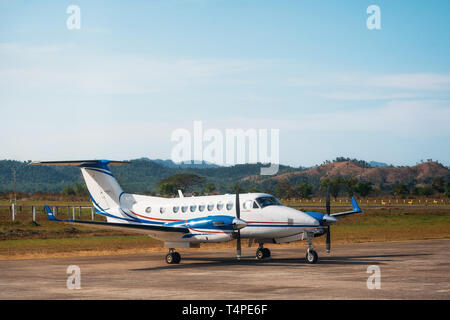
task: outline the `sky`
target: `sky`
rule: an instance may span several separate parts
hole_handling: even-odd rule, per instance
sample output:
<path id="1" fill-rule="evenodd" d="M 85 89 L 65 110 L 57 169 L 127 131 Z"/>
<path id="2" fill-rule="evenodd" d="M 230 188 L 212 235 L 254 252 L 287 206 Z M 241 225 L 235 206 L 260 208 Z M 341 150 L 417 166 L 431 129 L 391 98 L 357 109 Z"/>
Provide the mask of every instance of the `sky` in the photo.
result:
<path id="1" fill-rule="evenodd" d="M 0 0 L 0 158 L 22 160 L 130 159 L 143 157 L 169 159 L 176 143 L 170 138 L 176 129 L 185 129 L 193 133 L 194 121 L 201 121 L 204 129 L 252 129 L 279 130 L 279 163 L 295 166 L 311 166 L 340 156 L 385 162 L 396 165 L 412 165 L 429 158 L 450 166 L 450 1 L 390 1 L 372 0 L 324 1 L 209 0 L 87 1 L 40 1 Z M 380 9 L 381 29 L 369 30 L 367 7 L 377 5 Z M 73 4 L 80 9 L 80 29 L 69 29 L 67 23 L 74 13 L 67 10 Z"/>

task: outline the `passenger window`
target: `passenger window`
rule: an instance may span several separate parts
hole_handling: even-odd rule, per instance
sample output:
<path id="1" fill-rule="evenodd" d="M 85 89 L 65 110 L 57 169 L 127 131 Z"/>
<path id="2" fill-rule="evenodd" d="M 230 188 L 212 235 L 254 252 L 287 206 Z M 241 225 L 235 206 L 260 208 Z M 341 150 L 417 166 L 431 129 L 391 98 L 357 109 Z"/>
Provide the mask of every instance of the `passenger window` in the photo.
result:
<path id="1" fill-rule="evenodd" d="M 173 212 L 176 213 L 179 211 L 179 207 L 178 206 L 174 206 L 173 208 Z"/>
<path id="2" fill-rule="evenodd" d="M 229 204 L 228 202 L 226 206 L 227 210 L 231 210 L 233 207 L 233 203 L 229 202 Z"/>
<path id="3" fill-rule="evenodd" d="M 204 211 L 206 206 L 204 204 L 200 204 L 202 205 L 199 205 L 199 211 L 202 212 Z"/>
<path id="4" fill-rule="evenodd" d="M 243 208 L 248 210 L 252 208 L 252 202 L 254 201 L 250 200 L 248 200 L 244 202 L 243 207 Z"/>
<path id="5" fill-rule="evenodd" d="M 160 207 L 160 212 L 161 214 L 165 213 L 165 208 L 164 207 Z"/>
<path id="6" fill-rule="evenodd" d="M 209 203 L 207 207 L 208 211 L 212 211 L 214 209 L 214 205 L 215 204 L 211 203 L 210 204 Z"/>
<path id="7" fill-rule="evenodd" d="M 189 208 L 187 207 L 189 206 L 182 206 L 181 209 L 184 214 L 187 210 Z"/>
<path id="8" fill-rule="evenodd" d="M 190 207 L 190 211 L 193 212 L 195 212 L 197 207 L 196 205 L 191 205 Z"/>
<path id="9" fill-rule="evenodd" d="M 224 206 L 224 204 L 220 202 L 217 204 L 217 209 L 220 210 L 222 210 Z"/>
<path id="10" fill-rule="evenodd" d="M 145 210 L 146 213 L 151 213 L 151 207 L 147 207 Z"/>

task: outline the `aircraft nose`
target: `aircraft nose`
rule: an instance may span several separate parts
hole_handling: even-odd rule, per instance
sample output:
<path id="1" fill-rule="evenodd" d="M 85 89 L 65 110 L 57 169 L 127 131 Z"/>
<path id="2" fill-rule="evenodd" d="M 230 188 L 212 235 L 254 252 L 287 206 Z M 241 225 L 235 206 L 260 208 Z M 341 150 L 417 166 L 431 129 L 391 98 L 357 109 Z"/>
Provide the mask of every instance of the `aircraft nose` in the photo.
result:
<path id="1" fill-rule="evenodd" d="M 249 224 L 245 221 L 237 218 L 234 218 L 232 222 L 233 228 L 233 229 L 238 230 L 243 228 L 247 226 Z"/>
<path id="2" fill-rule="evenodd" d="M 324 215 L 322 219 L 325 224 L 327 225 L 332 224 L 338 221 L 336 218 L 330 215 Z"/>

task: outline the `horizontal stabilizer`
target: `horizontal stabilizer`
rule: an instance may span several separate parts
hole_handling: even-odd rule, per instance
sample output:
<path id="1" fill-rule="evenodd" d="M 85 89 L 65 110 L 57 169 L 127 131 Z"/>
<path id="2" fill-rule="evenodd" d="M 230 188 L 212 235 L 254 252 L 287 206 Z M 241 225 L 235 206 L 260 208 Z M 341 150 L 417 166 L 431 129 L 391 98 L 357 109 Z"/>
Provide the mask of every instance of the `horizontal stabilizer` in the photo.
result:
<path id="1" fill-rule="evenodd" d="M 123 230 L 128 229 L 128 230 L 132 229 L 142 231 L 146 234 L 149 231 L 175 232 L 182 233 L 189 233 L 189 229 L 185 227 L 162 226 L 160 225 L 137 224 L 121 223 L 115 223 L 95 221 L 89 221 L 68 219 L 66 220 L 57 219 L 48 205 L 45 205 L 45 209 L 47 213 L 48 217 L 50 221 L 56 221 L 65 223 L 69 223 L 79 225 L 89 225 L 93 227 L 99 227 L 109 229 L 121 229 Z"/>
<path id="2" fill-rule="evenodd" d="M 48 216 L 49 220 L 54 221 L 62 221 L 58 219 L 54 216 L 54 215 L 52 211 L 48 205 L 45 205 L 45 210 Z"/>
<path id="3" fill-rule="evenodd" d="M 39 161 L 30 163 L 30 165 L 53 165 L 72 166 L 76 166 L 93 165 L 97 164 L 106 165 L 110 164 L 113 165 L 128 164 L 132 162 L 128 161 L 124 161 L 106 160 L 76 160 L 74 161 Z"/>

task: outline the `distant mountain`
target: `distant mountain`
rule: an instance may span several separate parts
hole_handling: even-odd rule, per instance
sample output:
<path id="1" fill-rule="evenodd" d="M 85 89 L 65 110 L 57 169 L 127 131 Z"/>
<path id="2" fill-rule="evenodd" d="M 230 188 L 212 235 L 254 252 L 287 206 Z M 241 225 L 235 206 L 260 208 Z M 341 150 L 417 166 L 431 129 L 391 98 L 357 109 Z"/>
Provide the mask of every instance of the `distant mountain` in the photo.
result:
<path id="1" fill-rule="evenodd" d="M 387 164 L 382 162 L 370 161 L 369 163 L 371 167 L 386 167 L 390 165 Z"/>
<path id="2" fill-rule="evenodd" d="M 399 183 L 410 185 L 423 184 L 429 184 L 436 178 L 443 177 L 450 181 L 450 170 L 439 163 L 430 161 L 413 166 L 403 166 L 397 167 L 389 166 L 368 168 L 351 161 L 343 162 L 332 162 L 320 165 L 313 168 L 291 172 L 269 177 L 257 176 L 250 176 L 243 179 L 251 182 L 256 185 L 275 185 L 281 181 L 288 181 L 293 185 L 303 182 L 309 182 L 317 187 L 321 179 L 325 177 L 329 178 L 338 176 L 343 177 L 354 177 L 361 181 L 370 182 L 381 189 L 390 189 L 394 184 Z"/>
<path id="3" fill-rule="evenodd" d="M 245 164 L 223 167 L 206 163 L 192 166 L 188 164 L 184 167 L 176 164 L 169 160 L 151 160 L 146 158 L 132 160 L 129 165 L 111 166 L 111 170 L 125 191 L 131 193 L 153 193 L 157 191 L 157 182 L 162 179 L 178 173 L 192 173 L 205 177 L 205 183 L 215 183 L 216 191 L 222 193 L 233 193 L 233 185 L 239 183 L 245 190 L 252 191 L 273 192 L 280 181 L 287 181 L 294 186 L 303 182 L 308 182 L 317 190 L 321 179 L 325 177 L 341 176 L 346 177 L 354 177 L 361 181 L 371 181 L 375 187 L 388 193 L 396 183 L 403 183 L 412 186 L 419 184 L 430 184 L 435 178 L 440 177 L 450 180 L 450 170 L 438 163 L 430 161 L 413 166 L 381 166 L 373 167 L 364 161 L 341 161 L 327 162 L 321 165 L 310 168 L 296 168 L 280 165 L 278 173 L 273 176 L 260 176 L 260 168 L 268 166 L 263 164 Z M 29 166 L 27 162 L 8 160 L 0 160 L 0 192 L 11 192 L 14 188 L 12 171 L 16 168 L 17 192 L 60 192 L 68 185 L 72 186 L 77 182 L 83 182 L 80 170 L 75 167 L 53 166 Z M 195 191 L 201 192 L 204 186 L 199 186 Z"/>
<path id="4" fill-rule="evenodd" d="M 219 168 L 220 166 L 215 164 L 209 163 L 205 161 L 201 161 L 201 163 L 195 163 L 195 161 L 191 161 L 190 163 L 178 163 L 180 164 L 175 163 L 171 160 L 163 160 L 159 159 L 153 160 L 148 159 L 148 160 L 153 161 L 166 167 L 173 168 L 197 168 L 201 169 L 208 168 Z"/>
<path id="5" fill-rule="evenodd" d="M 266 167 L 266 165 L 260 164 L 245 164 L 226 167 L 222 167 L 205 163 L 197 166 L 189 167 L 172 166 L 171 161 L 158 160 L 151 160 L 147 158 L 142 158 L 131 160 L 131 164 L 119 166 L 111 166 L 111 170 L 120 184 L 126 192 L 135 193 L 149 193 L 157 191 L 157 181 L 175 174 L 188 172 L 197 174 L 206 178 L 206 183 L 210 182 L 215 184 L 218 192 L 232 192 L 234 183 L 245 177 L 259 174 L 261 167 Z M 17 192 L 59 192 L 63 190 L 66 185 L 72 185 L 78 182 L 83 182 L 80 170 L 75 167 L 53 166 L 29 166 L 28 162 L 24 162 L 9 160 L 0 160 L 0 192 L 9 192 L 14 191 L 12 170 L 16 168 Z M 296 170 L 287 166 L 280 165 L 279 172 L 284 173 Z"/>

